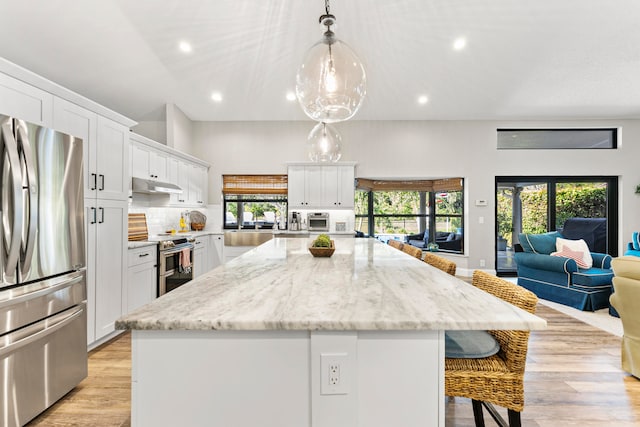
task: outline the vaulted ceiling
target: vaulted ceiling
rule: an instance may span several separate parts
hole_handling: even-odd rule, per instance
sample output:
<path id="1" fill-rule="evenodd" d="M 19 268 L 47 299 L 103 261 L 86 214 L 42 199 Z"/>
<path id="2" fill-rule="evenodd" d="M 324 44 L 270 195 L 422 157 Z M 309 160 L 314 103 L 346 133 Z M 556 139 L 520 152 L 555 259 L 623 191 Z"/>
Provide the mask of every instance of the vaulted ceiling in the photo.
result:
<path id="1" fill-rule="evenodd" d="M 640 0 L 331 0 L 331 12 L 337 17 L 336 36 L 350 45 L 365 64 L 368 81 L 367 97 L 355 120 L 559 119 L 640 118 Z M 324 0 L 49 0 L 45 1 L 4 1 L 0 37 L 1 56 L 137 121 L 158 119 L 167 103 L 174 103 L 193 120 L 218 121 L 253 120 L 308 120 L 296 102 L 286 100 L 286 93 L 294 90 L 295 73 L 306 51 L 323 33 L 317 19 L 324 11 Z M 192 53 L 184 53 L 177 47 L 182 40 L 192 45 Z M 467 45 L 459 51 L 453 48 L 454 41 L 463 36 Z M 416 102 L 421 94 L 429 97 L 426 105 Z M 222 102 L 211 100 L 213 91 L 221 94 Z"/>

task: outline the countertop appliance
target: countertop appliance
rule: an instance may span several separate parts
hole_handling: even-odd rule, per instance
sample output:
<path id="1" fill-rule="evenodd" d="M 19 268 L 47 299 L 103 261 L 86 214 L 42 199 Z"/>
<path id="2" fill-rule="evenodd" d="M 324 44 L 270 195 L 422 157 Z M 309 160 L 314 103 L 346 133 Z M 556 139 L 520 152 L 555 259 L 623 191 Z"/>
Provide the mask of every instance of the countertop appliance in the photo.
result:
<path id="1" fill-rule="evenodd" d="M 0 250 L 2 280 L 0 287 L 0 427 L 24 425 L 71 390 L 87 376 L 87 331 L 82 139 L 77 138 L 0 114 L 0 151 L 2 228 Z"/>
<path id="2" fill-rule="evenodd" d="M 307 225 L 309 231 L 324 231 L 328 232 L 330 227 L 329 216 L 329 212 L 315 212 L 311 213 L 308 213 L 307 218 Z"/>
<path id="3" fill-rule="evenodd" d="M 153 241 L 158 243 L 158 279 L 157 296 L 159 297 L 194 279 L 193 269 L 194 265 L 194 255 L 195 239 L 191 235 L 179 233 L 181 234 L 164 234 L 150 237 L 148 241 Z M 185 254 L 188 258 L 188 266 L 184 266 Z"/>

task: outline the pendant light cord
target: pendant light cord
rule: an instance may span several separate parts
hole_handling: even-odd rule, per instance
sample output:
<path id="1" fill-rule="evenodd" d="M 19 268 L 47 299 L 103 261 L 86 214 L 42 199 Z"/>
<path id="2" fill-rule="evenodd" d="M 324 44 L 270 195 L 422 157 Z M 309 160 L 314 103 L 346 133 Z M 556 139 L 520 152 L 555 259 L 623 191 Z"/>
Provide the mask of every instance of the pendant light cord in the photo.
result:
<path id="1" fill-rule="evenodd" d="M 325 11 L 327 15 L 330 15 L 330 7 L 329 0 L 325 0 Z"/>

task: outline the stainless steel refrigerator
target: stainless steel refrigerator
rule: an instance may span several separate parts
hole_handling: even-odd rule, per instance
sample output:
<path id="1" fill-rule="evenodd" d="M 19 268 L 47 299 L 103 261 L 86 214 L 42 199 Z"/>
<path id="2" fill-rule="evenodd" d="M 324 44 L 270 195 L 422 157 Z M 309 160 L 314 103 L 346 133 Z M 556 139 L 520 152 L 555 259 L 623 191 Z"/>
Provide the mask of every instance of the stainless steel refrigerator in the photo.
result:
<path id="1" fill-rule="evenodd" d="M 0 284 L 0 427 L 24 425 L 80 383 L 87 376 L 86 307 L 86 284 L 83 207 L 82 140 L 11 117 L 0 115 L 0 141 L 1 229 L 0 250 L 2 280 Z"/>

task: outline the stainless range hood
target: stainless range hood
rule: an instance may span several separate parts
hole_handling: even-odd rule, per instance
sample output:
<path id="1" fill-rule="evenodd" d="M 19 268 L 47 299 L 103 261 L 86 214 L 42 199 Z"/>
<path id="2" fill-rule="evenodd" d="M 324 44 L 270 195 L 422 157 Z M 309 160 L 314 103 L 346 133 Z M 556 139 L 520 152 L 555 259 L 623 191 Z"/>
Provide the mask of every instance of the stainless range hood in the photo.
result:
<path id="1" fill-rule="evenodd" d="M 163 193 L 167 194 L 172 193 L 180 194 L 184 191 L 180 187 L 174 184 L 170 183 L 151 180 L 133 177 L 132 180 L 132 192 L 137 193 L 152 194 Z"/>

